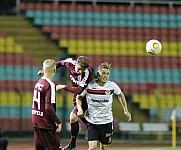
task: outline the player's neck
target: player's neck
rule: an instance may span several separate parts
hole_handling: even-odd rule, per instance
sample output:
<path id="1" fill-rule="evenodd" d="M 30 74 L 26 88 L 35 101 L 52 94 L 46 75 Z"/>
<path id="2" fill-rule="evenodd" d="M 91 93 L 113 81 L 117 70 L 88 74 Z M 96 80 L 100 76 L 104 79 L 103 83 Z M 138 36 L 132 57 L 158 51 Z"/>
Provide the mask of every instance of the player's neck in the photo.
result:
<path id="1" fill-rule="evenodd" d="M 52 80 L 53 76 L 52 78 L 52 74 L 45 74 L 44 77 L 50 79 L 48 80 Z"/>
<path id="2" fill-rule="evenodd" d="M 104 86 L 106 83 L 99 80 L 97 80 L 97 84 L 100 86 Z"/>

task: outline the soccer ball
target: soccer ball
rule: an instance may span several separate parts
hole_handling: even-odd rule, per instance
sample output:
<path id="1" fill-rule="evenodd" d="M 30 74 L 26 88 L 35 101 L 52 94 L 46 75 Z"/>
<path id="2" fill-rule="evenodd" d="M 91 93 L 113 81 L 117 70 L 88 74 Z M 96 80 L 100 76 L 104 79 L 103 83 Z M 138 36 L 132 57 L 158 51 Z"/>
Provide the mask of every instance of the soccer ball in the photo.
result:
<path id="1" fill-rule="evenodd" d="M 151 39 L 153 40 L 149 40 L 146 45 L 146 49 L 147 53 L 154 55 L 156 55 L 160 53 L 162 49 L 162 45 L 161 42 L 155 39 Z"/>

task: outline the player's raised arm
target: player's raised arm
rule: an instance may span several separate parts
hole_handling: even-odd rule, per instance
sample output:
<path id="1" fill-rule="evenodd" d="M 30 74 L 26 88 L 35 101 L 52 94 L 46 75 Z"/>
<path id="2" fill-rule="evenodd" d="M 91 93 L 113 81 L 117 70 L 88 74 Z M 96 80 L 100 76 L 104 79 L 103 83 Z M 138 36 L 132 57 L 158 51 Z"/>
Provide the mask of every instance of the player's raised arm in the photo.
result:
<path id="1" fill-rule="evenodd" d="M 64 60 L 60 60 L 62 61 L 57 61 L 56 64 L 56 69 L 60 68 L 60 67 L 65 65 L 65 64 Z M 42 76 L 44 75 L 44 73 L 43 69 L 42 69 L 38 71 L 37 75 Z"/>
<path id="2" fill-rule="evenodd" d="M 124 114 L 128 117 L 128 121 L 131 121 L 131 115 L 129 111 L 128 110 L 127 104 L 124 94 L 121 92 L 118 96 L 118 98 L 123 108 L 124 112 Z"/>

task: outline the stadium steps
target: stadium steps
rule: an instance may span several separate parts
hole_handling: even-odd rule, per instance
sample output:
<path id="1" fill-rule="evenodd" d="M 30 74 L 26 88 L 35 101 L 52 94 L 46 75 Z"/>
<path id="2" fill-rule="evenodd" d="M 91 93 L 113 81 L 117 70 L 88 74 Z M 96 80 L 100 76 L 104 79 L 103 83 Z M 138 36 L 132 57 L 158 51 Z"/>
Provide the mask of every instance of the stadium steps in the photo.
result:
<path id="1" fill-rule="evenodd" d="M 36 27 L 32 25 L 30 21 L 21 16 L 0 16 L 0 28 L 5 32 L 7 36 L 10 36 L 14 38 L 16 43 L 21 44 L 23 47 L 24 51 L 32 56 L 34 60 L 42 62 L 45 59 L 50 58 L 55 59 L 57 56 L 62 54 L 62 51 L 53 43 Z"/>

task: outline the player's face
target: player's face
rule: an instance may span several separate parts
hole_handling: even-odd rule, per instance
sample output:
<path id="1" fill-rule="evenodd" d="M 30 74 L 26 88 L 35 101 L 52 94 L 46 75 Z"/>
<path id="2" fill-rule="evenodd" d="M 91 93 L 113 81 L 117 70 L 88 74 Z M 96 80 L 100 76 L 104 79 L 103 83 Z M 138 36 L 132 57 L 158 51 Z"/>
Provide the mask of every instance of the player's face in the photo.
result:
<path id="1" fill-rule="evenodd" d="M 110 70 L 108 69 L 101 69 L 103 70 L 99 71 L 99 80 L 104 83 L 106 83 L 108 81 L 110 74 Z"/>
<path id="2" fill-rule="evenodd" d="M 75 71 L 79 74 L 83 74 L 81 73 L 85 72 L 85 68 L 83 68 L 78 64 L 75 65 Z"/>

